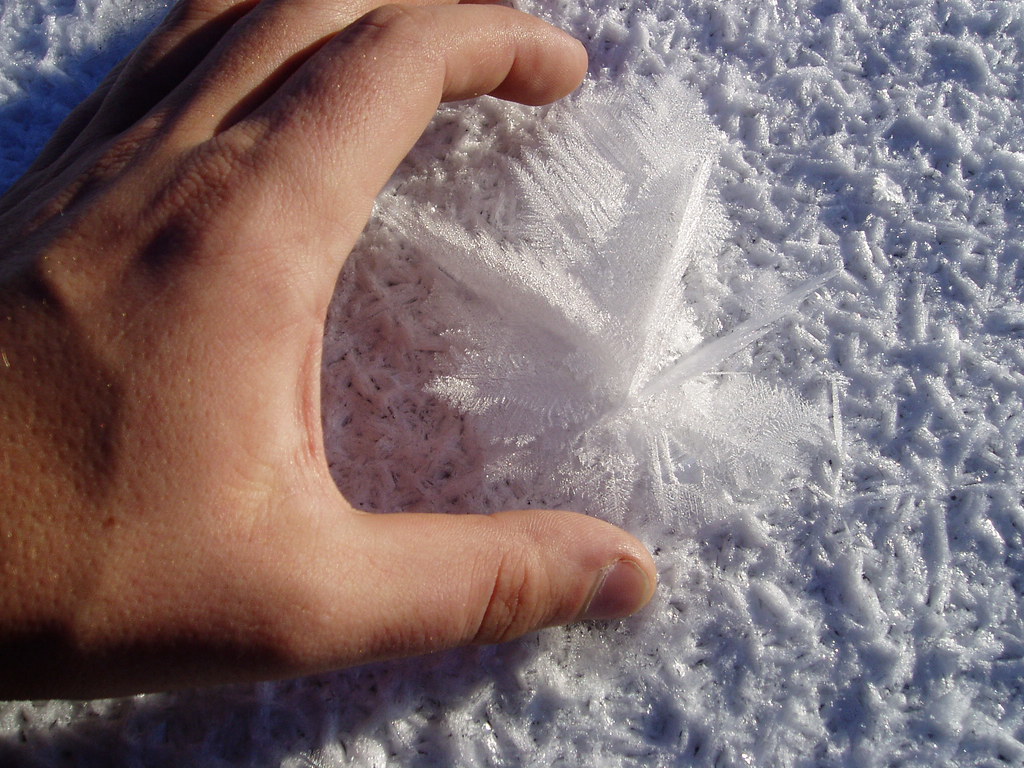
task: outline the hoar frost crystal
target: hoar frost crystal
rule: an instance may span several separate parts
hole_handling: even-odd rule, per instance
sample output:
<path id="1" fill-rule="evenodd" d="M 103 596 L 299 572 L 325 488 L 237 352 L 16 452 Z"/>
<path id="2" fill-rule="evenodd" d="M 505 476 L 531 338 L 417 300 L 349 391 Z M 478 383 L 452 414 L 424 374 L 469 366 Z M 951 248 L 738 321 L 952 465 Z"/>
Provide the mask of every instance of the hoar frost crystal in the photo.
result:
<path id="1" fill-rule="evenodd" d="M 724 503 L 799 468 L 802 443 L 823 441 L 822 413 L 794 394 L 776 389 L 741 371 L 724 370 L 723 365 L 825 281 L 831 273 L 761 299 L 746 321 L 712 339 L 706 330 L 706 300 L 690 285 L 699 271 L 712 269 L 729 227 L 713 189 L 717 138 L 697 99 L 681 84 L 664 75 L 654 88 L 589 84 L 574 98 L 553 107 L 543 120 L 537 142 L 518 158 L 502 158 L 511 198 L 482 217 L 445 202 L 439 184 L 432 207 L 395 195 L 380 208 L 383 221 L 444 271 L 458 288 L 434 290 L 432 311 L 448 320 L 450 351 L 430 389 L 465 415 L 481 439 L 488 476 L 530 489 L 530 502 L 576 508 L 621 524 L 638 514 L 689 519 L 716 516 Z"/>

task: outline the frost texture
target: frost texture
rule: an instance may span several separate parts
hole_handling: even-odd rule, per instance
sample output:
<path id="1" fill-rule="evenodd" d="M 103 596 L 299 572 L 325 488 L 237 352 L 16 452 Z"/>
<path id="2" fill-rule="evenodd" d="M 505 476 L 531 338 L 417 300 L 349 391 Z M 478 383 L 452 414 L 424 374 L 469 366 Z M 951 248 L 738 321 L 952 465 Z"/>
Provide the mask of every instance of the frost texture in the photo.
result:
<path id="1" fill-rule="evenodd" d="M 712 266 L 728 227 L 712 188 L 717 139 L 697 100 L 679 83 L 663 76 L 652 89 L 651 83 L 589 86 L 575 101 L 549 111 L 535 146 L 507 164 L 511 203 L 485 213 L 460 211 L 444 200 L 429 208 L 393 198 L 381 218 L 437 264 L 461 289 L 436 294 L 436 311 L 451 321 L 450 371 L 432 381 L 432 391 L 470 417 L 486 445 L 486 469 L 492 480 L 531 489 L 528 500 L 575 507 L 620 523 L 640 510 L 687 519 L 704 518 L 724 501 L 762 491 L 799 467 L 804 443 L 821 440 L 821 413 L 793 394 L 771 388 L 747 374 L 723 370 L 723 365 L 830 277 L 830 273 L 765 298 L 732 330 L 712 337 L 706 331 L 706 302 L 687 287 L 693 275 Z"/>

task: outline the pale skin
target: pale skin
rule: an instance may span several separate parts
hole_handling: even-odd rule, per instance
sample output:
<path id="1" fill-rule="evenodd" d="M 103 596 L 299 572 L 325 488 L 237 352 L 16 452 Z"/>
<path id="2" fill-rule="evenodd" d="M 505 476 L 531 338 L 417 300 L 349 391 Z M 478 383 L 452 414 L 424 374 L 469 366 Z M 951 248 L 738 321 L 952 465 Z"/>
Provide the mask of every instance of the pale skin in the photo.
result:
<path id="1" fill-rule="evenodd" d="M 364 514 L 347 503 L 328 474 L 320 416 L 320 356 L 325 315 L 339 271 L 368 217 L 376 194 L 425 127 L 440 102 L 488 94 L 530 104 L 548 103 L 577 87 L 587 66 L 579 43 L 533 17 L 505 7 L 426 0 L 381 8 L 375 0 L 186 0 L 61 128 L 28 174 L 0 201 L 0 671 L 0 698 L 86 697 L 292 676 L 469 644 L 505 641 L 542 627 L 633 613 L 650 600 L 656 580 L 653 561 L 641 542 L 616 527 L 583 515 L 553 511 L 513 511 L 494 515 Z"/>

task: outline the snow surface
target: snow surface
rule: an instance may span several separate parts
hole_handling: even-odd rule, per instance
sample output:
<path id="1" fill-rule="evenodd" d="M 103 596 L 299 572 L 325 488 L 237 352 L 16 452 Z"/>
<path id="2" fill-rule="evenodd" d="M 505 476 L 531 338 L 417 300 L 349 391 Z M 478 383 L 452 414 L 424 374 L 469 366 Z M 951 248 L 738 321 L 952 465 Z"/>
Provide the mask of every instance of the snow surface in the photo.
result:
<path id="1" fill-rule="evenodd" d="M 46 702 L 0 704 L 0 765 L 381 766 L 385 765 L 1024 766 L 1024 496 L 1021 454 L 1024 449 L 1024 6 L 1018 2 L 793 0 L 780 2 L 562 2 L 524 4 L 588 41 L 592 81 L 569 102 L 546 110 L 488 101 L 445 107 L 381 198 L 377 216 L 341 279 L 325 339 L 324 414 L 332 470 L 351 501 L 374 510 L 441 508 L 457 511 L 562 503 L 623 523 L 655 549 L 662 582 L 653 604 L 632 621 L 548 631 L 502 647 L 466 650 L 283 683 L 90 703 Z M 14 180 L 66 112 L 152 24 L 162 3 L 107 0 L 8 2 L 0 21 L 0 186 Z"/>

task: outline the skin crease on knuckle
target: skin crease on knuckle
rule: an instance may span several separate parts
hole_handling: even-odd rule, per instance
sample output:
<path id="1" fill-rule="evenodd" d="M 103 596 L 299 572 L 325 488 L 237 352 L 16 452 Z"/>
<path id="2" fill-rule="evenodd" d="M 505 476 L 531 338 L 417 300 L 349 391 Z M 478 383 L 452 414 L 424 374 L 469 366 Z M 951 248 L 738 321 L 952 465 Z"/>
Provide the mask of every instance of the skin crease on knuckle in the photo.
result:
<path id="1" fill-rule="evenodd" d="M 430 82 L 432 69 L 443 67 L 442 57 L 433 41 L 442 39 L 446 32 L 438 28 L 435 14 L 430 9 L 415 6 L 391 4 L 377 7 L 363 16 L 340 33 L 335 40 L 340 46 L 359 46 L 361 58 L 368 59 L 371 64 L 379 60 L 388 60 L 389 66 L 397 68 L 398 62 L 410 76 L 409 86 Z M 372 68 L 363 66 L 359 68 L 369 75 Z M 442 93 L 438 92 L 436 101 L 440 101 Z"/>
<path id="2" fill-rule="evenodd" d="M 523 556 L 506 554 L 501 558 L 494 575 L 490 594 L 486 602 L 486 608 L 473 637 L 473 644 L 490 644 L 512 639 L 522 633 L 531 623 L 533 607 L 537 603 L 530 568 L 525 564 Z"/>
<path id="3" fill-rule="evenodd" d="M 481 519 L 481 525 L 491 524 L 491 535 L 497 535 L 503 544 L 501 557 L 496 561 L 484 557 L 478 561 L 476 582 L 481 590 L 487 590 L 486 597 L 478 596 L 476 604 L 485 607 L 467 636 L 472 644 L 488 644 L 504 642 L 519 636 L 536 627 L 548 625 L 564 611 L 548 575 L 547 564 L 539 555 L 535 532 L 521 530 L 508 538 L 504 520 L 487 517 Z"/>

